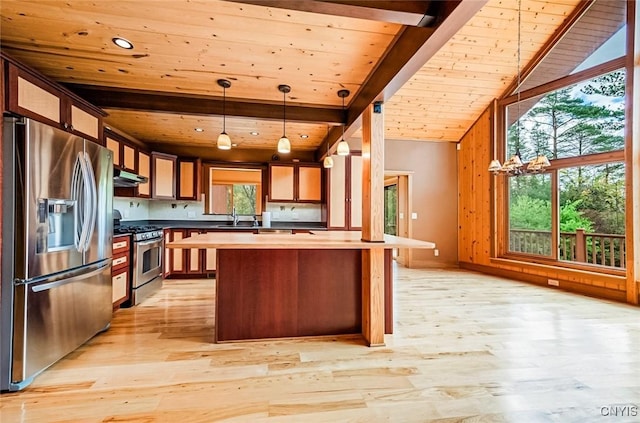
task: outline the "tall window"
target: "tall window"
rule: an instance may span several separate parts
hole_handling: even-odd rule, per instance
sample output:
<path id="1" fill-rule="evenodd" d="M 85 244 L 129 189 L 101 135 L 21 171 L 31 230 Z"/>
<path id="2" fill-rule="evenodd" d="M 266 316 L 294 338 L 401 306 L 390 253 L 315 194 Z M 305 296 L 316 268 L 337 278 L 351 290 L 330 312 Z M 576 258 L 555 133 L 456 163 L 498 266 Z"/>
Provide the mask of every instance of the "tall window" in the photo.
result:
<path id="1" fill-rule="evenodd" d="M 577 25 L 579 30 L 564 36 L 558 51 L 552 52 L 523 84 L 526 90 L 504 100 L 505 147 L 506 158 L 518 153 L 523 161 L 544 153 L 552 164 L 545 173 L 509 176 L 506 186 L 507 211 L 505 253 L 534 259 L 553 260 L 560 262 L 620 269 L 625 267 L 625 172 L 624 161 L 625 93 L 626 75 L 623 67 L 625 2 L 616 3 L 597 1 Z M 545 69 L 564 69 L 564 74 L 552 81 Z M 598 32 L 586 32 L 580 26 L 596 25 L 595 22 L 604 22 Z M 599 16 L 615 16 L 607 21 L 594 20 Z M 576 54 L 566 54 L 573 48 Z"/>

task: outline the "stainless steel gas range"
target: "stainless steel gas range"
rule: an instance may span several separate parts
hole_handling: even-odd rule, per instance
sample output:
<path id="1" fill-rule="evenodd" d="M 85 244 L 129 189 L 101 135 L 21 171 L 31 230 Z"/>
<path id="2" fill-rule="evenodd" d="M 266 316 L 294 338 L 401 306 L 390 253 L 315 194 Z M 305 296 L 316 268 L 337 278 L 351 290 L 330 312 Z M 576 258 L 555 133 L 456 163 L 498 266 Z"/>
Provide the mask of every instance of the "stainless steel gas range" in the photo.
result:
<path id="1" fill-rule="evenodd" d="M 114 230 L 115 234 L 130 233 L 132 236 L 132 264 L 131 273 L 132 277 L 131 284 L 130 299 L 121 306 L 129 307 L 138 304 L 162 287 L 162 266 L 163 244 L 163 231 L 161 227 L 155 226 L 123 225 L 115 225 Z"/>

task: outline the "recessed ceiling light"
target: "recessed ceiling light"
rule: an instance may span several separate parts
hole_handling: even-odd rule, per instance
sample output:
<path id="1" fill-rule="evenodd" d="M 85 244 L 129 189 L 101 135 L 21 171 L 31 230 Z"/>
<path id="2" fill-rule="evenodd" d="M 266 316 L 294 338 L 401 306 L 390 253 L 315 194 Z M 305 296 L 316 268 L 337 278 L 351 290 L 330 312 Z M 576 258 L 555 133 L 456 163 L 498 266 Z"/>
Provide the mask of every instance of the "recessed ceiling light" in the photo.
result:
<path id="1" fill-rule="evenodd" d="M 238 144 L 236 143 L 232 143 L 232 147 L 237 147 Z"/>
<path id="2" fill-rule="evenodd" d="M 249 133 L 251 134 L 249 135 L 255 136 L 259 135 L 259 132 L 255 131 L 253 131 Z"/>
<path id="3" fill-rule="evenodd" d="M 119 47 L 125 49 L 133 49 L 133 44 L 129 41 L 123 38 L 119 37 L 115 37 L 111 40 Z"/>
<path id="4" fill-rule="evenodd" d="M 305 134 L 301 134 L 300 137 L 300 138 L 305 139 L 309 138 L 309 135 Z"/>
<path id="5" fill-rule="evenodd" d="M 198 127 L 194 129 L 196 132 L 204 132 L 204 130 L 205 129 L 201 128 Z"/>

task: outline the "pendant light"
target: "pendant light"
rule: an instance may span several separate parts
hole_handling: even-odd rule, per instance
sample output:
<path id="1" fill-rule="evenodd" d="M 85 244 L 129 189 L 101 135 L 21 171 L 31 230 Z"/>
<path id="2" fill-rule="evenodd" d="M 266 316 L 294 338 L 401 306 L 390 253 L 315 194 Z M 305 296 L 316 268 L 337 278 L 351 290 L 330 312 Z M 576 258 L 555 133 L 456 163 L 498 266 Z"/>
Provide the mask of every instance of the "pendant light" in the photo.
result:
<path id="1" fill-rule="evenodd" d="M 220 79 L 216 81 L 223 89 L 223 130 L 218 137 L 217 141 L 217 145 L 218 149 L 225 150 L 231 150 L 231 141 L 229 136 L 226 132 L 226 115 L 225 111 L 226 95 L 226 89 L 230 87 L 231 85 L 230 81 L 225 79 Z"/>
<path id="2" fill-rule="evenodd" d="M 327 144 L 326 142 L 327 148 L 327 153 L 324 159 L 323 163 L 323 167 L 327 169 L 332 168 L 334 164 L 334 162 L 329 151 L 329 138 L 328 140 L 329 132 L 329 126 L 327 126 Z"/>
<path id="3" fill-rule="evenodd" d="M 279 153 L 284 154 L 290 153 L 291 149 L 291 145 L 289 140 L 286 136 L 286 94 L 291 91 L 291 87 L 287 85 L 279 85 L 278 90 L 283 93 L 283 133 L 282 137 L 278 141 L 277 149 Z"/>
<path id="4" fill-rule="evenodd" d="M 342 99 L 342 106 L 343 114 L 345 121 L 342 126 L 342 137 L 340 141 L 337 146 L 337 154 L 341 156 L 345 156 L 350 154 L 350 149 L 348 143 L 344 139 L 344 135 L 346 123 L 345 108 L 345 98 L 350 95 L 350 91 L 345 89 L 337 91 L 337 95 Z"/>
<path id="5" fill-rule="evenodd" d="M 537 173 L 544 172 L 550 165 L 548 158 L 543 154 L 537 153 L 535 158 L 525 164 L 522 160 L 519 147 L 521 142 L 521 86 L 522 82 L 521 67 L 521 40 L 522 26 L 521 22 L 522 18 L 522 0 L 518 0 L 517 31 L 517 68 L 516 91 L 517 96 L 516 103 L 517 108 L 516 127 L 516 137 L 517 141 L 515 153 L 506 161 L 502 165 L 498 159 L 491 160 L 488 170 L 496 175 L 500 174 L 511 175 L 522 175 L 530 173 Z"/>

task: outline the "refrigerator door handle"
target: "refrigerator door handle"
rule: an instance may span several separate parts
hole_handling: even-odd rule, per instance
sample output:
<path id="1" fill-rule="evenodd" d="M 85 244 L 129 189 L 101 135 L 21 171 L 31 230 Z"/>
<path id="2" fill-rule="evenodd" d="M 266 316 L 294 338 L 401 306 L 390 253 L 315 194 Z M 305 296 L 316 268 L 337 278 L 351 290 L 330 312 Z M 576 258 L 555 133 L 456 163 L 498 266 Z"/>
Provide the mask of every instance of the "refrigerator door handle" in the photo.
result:
<path id="1" fill-rule="evenodd" d="M 82 165 L 79 157 L 77 157 L 74 165 L 71 186 L 71 191 L 72 199 L 76 205 L 74 212 L 74 246 L 80 253 L 81 249 L 81 243 L 83 236 L 83 216 L 81 215 L 82 203 Z"/>
<path id="2" fill-rule="evenodd" d="M 102 272 L 103 270 L 111 265 L 111 259 L 107 260 L 96 268 L 87 273 L 73 274 L 61 274 L 51 278 L 51 277 L 42 281 L 38 281 L 36 286 L 32 287 L 33 292 L 41 292 L 76 281 L 92 277 Z M 46 282 L 46 280 L 50 280 L 55 279 L 50 282 Z M 34 284 L 37 282 L 33 281 L 29 284 Z"/>
<path id="3" fill-rule="evenodd" d="M 97 216 L 97 193 L 96 180 L 89 154 L 85 152 L 84 155 L 86 174 L 86 184 L 90 194 L 88 203 L 89 213 L 89 217 L 86 240 L 83 251 L 87 251 L 89 249 L 91 241 L 91 236 L 94 232 Z"/>

